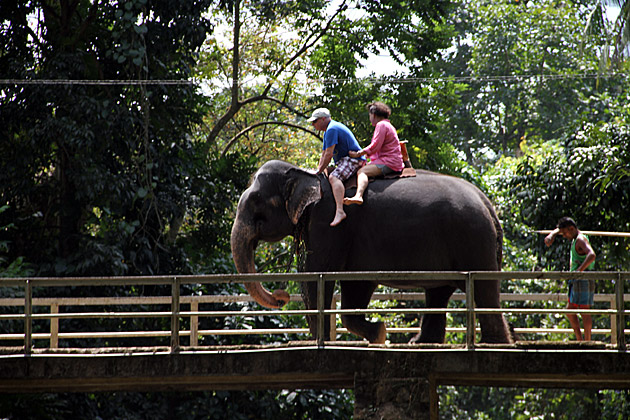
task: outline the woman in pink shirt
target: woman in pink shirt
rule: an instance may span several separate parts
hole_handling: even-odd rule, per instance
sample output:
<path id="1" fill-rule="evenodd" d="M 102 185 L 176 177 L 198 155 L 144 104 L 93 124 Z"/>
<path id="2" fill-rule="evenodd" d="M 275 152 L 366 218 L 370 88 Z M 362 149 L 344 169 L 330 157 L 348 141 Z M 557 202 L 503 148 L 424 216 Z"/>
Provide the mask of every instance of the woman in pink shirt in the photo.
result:
<path id="1" fill-rule="evenodd" d="M 350 198 L 344 198 L 344 204 L 348 205 L 353 204 L 363 204 L 363 194 L 368 185 L 369 177 L 375 177 L 384 176 L 402 171 L 404 166 L 401 151 L 400 143 L 397 135 L 396 130 L 389 120 L 391 113 L 391 109 L 383 103 L 379 102 L 375 102 L 368 105 L 370 122 L 375 128 L 371 143 L 369 146 L 356 152 L 349 152 L 349 157 L 356 158 L 367 154 L 370 159 L 370 163 L 358 170 L 357 189 L 355 196 Z"/>

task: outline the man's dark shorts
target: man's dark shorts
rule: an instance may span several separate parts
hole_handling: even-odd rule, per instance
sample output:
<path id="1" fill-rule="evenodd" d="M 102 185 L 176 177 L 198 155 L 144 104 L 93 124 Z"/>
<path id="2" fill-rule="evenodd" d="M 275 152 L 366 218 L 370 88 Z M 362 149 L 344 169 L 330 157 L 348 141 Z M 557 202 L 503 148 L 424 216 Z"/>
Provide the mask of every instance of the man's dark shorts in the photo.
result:
<path id="1" fill-rule="evenodd" d="M 331 174 L 332 175 L 344 182 L 357 172 L 361 167 L 365 165 L 365 160 L 361 159 L 351 158 L 347 156 L 338 161 L 336 167 Z"/>
<path id="2" fill-rule="evenodd" d="M 574 304 L 581 305 L 592 305 L 594 300 L 595 284 L 594 280 L 574 279 L 570 279 L 569 282 L 569 302 Z"/>

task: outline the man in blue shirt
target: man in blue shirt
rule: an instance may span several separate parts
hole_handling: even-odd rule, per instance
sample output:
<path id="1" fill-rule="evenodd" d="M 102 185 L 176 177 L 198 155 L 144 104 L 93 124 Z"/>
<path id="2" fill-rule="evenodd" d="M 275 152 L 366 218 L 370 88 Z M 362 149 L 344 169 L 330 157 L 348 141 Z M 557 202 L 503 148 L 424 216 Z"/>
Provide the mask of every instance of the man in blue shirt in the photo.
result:
<path id="1" fill-rule="evenodd" d="M 348 156 L 348 152 L 361 150 L 361 148 L 352 132 L 343 124 L 331 119 L 330 111 L 326 108 L 317 108 L 308 120 L 316 130 L 325 132 L 323 142 L 323 149 L 316 173 L 319 174 L 324 172 L 333 158 L 336 166 L 336 167 L 329 175 L 329 179 L 335 200 L 336 204 L 336 212 L 333 220 L 329 226 L 337 226 L 342 220 L 346 218 L 346 214 L 343 209 L 343 198 L 345 194 L 345 189 L 343 183 L 359 170 L 366 162 L 364 157 L 356 158 L 352 158 Z"/>

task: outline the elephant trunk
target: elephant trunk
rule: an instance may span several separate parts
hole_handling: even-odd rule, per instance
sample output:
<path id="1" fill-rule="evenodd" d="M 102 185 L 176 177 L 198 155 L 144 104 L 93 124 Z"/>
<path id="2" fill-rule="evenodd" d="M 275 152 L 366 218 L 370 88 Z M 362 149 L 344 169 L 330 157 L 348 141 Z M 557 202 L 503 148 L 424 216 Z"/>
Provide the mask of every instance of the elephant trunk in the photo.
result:
<path id="1" fill-rule="evenodd" d="M 246 224 L 243 223 L 237 218 L 233 226 L 231 236 L 231 246 L 233 258 L 236 268 L 239 273 L 255 273 L 254 252 L 257 241 L 252 228 Z M 244 286 L 252 298 L 261 305 L 268 308 L 279 308 L 285 305 L 289 300 L 289 294 L 283 290 L 277 290 L 271 293 L 258 282 L 247 282 Z"/>

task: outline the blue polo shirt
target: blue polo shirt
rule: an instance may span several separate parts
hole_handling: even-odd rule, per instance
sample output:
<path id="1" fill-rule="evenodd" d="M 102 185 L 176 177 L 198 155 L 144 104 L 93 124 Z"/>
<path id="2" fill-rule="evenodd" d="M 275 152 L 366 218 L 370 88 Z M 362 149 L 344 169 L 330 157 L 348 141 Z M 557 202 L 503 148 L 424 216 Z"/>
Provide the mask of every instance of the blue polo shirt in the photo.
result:
<path id="1" fill-rule="evenodd" d="M 327 149 L 333 145 L 335 145 L 333 157 L 336 164 L 341 159 L 348 156 L 348 151 L 359 151 L 361 148 L 352 132 L 343 124 L 337 121 L 331 120 L 325 132 L 323 142 L 323 150 Z M 360 159 L 366 160 L 365 159 L 364 155 Z"/>

